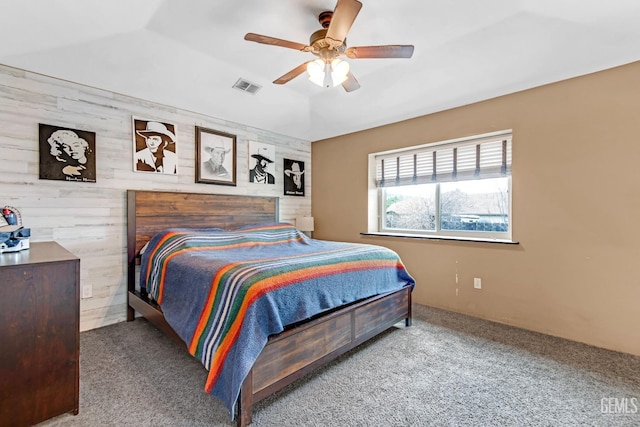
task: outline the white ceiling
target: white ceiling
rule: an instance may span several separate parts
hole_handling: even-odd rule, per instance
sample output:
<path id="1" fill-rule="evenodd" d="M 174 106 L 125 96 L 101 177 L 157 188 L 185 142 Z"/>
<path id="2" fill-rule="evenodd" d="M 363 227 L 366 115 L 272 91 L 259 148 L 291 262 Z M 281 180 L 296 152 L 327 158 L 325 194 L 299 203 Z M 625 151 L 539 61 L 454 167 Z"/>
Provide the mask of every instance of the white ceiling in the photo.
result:
<path id="1" fill-rule="evenodd" d="M 362 0 L 363 7 L 347 37 L 348 46 L 399 44 L 414 44 L 415 50 L 412 59 L 370 59 L 348 60 L 362 88 L 349 94 L 339 87 L 327 89 L 313 85 L 303 74 L 285 85 L 275 85 L 270 82 L 314 56 L 309 53 L 244 41 L 247 31 L 306 44 L 311 33 L 320 28 L 316 17 L 322 10 L 334 10 L 335 0 L 6 0 L 0 0 L 0 63 L 112 91 L 311 141 L 335 136 L 422 115 L 640 60 L 640 0 Z M 241 77 L 263 87 L 255 96 L 233 89 L 232 85 Z"/>

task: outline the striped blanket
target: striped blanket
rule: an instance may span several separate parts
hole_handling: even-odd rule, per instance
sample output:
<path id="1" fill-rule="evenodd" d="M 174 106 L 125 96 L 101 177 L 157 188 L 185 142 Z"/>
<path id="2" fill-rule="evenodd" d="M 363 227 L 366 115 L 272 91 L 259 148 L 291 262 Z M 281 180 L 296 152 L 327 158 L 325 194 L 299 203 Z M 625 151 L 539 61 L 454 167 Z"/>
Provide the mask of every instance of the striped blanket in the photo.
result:
<path id="1" fill-rule="evenodd" d="M 326 241 L 311 239 L 289 224 L 275 223 L 252 226 L 230 231 L 215 229 L 170 229 L 153 236 L 142 256 L 139 284 L 160 304 L 167 321 L 187 345 L 190 353 L 201 361 L 209 372 L 205 389 L 222 400 L 234 419 L 234 409 L 242 383 L 270 336 L 282 332 L 286 326 L 309 318 L 326 310 L 371 296 L 391 291 L 407 285 L 413 286 L 414 282 L 395 252 L 380 246 Z"/>

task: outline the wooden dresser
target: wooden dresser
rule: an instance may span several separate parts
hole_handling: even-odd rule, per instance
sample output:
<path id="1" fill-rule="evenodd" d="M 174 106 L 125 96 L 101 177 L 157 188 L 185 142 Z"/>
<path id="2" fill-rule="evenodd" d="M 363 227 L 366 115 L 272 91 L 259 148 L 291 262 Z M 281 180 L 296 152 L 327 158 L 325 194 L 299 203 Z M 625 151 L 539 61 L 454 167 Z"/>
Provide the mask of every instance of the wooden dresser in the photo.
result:
<path id="1" fill-rule="evenodd" d="M 15 253 L 0 254 L 0 426 L 29 426 L 66 412 L 79 413 L 79 285 L 80 259 L 55 242 L 31 243 L 30 249 Z"/>

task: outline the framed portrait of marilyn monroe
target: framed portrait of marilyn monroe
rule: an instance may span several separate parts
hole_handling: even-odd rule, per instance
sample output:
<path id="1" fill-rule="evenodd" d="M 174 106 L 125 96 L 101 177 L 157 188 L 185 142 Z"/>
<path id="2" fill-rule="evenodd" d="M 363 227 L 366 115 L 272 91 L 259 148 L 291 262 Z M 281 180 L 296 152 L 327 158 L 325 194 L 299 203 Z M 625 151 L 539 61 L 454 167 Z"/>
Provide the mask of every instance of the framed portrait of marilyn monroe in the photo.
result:
<path id="1" fill-rule="evenodd" d="M 196 173 L 195 182 L 222 185 L 236 186 L 236 136 L 231 134 L 210 129 L 196 126 L 195 138 L 196 140 L 196 163 L 195 167 Z"/>
<path id="2" fill-rule="evenodd" d="M 43 124 L 39 124 L 39 179 L 60 180 L 74 182 L 96 182 L 96 133 L 65 127 Z"/>

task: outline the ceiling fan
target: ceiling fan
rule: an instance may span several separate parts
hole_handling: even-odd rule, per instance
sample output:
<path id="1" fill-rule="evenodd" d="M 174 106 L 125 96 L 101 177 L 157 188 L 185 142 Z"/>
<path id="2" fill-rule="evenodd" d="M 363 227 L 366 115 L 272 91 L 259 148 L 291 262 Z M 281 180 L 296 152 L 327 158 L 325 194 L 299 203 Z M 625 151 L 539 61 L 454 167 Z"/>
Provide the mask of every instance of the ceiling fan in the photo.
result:
<path id="1" fill-rule="evenodd" d="M 310 80 L 319 85 L 326 87 L 336 86 L 340 83 L 348 93 L 357 89 L 361 86 L 349 69 L 349 64 L 337 58 L 343 55 L 351 59 L 382 58 L 411 58 L 414 49 L 414 45 L 391 45 L 347 47 L 346 42 L 346 36 L 357 16 L 362 6 L 362 2 L 355 0 L 338 0 L 334 11 L 325 11 L 319 14 L 318 20 L 323 28 L 311 34 L 309 45 L 248 32 L 243 39 L 259 43 L 283 47 L 312 53 L 319 59 L 307 61 L 278 78 L 272 83 L 279 84 L 285 84 L 305 71 L 309 72 Z"/>

